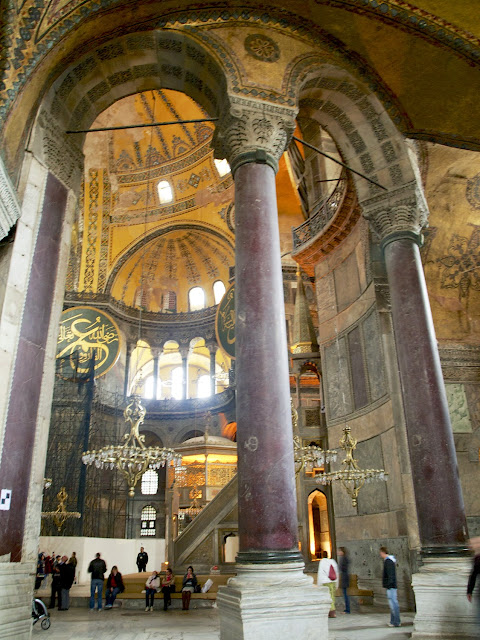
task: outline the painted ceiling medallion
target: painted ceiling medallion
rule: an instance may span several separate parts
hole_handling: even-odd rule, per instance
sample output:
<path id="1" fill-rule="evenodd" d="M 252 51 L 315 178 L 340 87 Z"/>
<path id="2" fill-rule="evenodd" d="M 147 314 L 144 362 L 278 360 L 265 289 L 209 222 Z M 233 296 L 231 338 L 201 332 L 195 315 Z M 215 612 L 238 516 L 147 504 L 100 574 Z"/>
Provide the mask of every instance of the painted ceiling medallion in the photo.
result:
<path id="1" fill-rule="evenodd" d="M 470 205 L 475 209 L 480 209 L 480 173 L 475 176 L 467 181 L 466 197 Z"/>
<path id="2" fill-rule="evenodd" d="M 247 52 L 250 55 L 255 59 L 267 62 L 276 62 L 280 56 L 280 49 L 274 40 L 262 34 L 251 34 L 245 38 L 244 46 Z"/>

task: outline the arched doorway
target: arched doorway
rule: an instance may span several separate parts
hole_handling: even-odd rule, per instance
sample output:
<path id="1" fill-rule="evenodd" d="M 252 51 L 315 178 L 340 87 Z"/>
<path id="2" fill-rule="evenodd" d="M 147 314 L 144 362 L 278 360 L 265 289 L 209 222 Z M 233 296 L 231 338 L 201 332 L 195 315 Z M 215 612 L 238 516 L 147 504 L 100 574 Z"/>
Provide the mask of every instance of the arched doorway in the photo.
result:
<path id="1" fill-rule="evenodd" d="M 327 497 L 322 491 L 314 490 L 308 497 L 308 515 L 309 537 L 309 551 L 311 560 L 320 560 L 323 551 L 327 551 L 328 555 L 331 556 L 332 546 L 330 525 L 328 512 Z"/>

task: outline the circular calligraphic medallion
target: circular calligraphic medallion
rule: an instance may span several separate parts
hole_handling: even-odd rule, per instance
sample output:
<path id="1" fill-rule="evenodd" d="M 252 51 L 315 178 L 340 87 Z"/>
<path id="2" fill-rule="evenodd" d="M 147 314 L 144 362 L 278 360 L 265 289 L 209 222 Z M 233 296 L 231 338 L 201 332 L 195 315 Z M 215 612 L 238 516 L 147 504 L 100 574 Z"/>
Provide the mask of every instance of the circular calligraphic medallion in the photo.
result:
<path id="1" fill-rule="evenodd" d="M 217 342 L 220 347 L 230 358 L 235 359 L 235 283 L 232 283 L 225 293 L 218 306 L 216 317 L 215 325 Z"/>
<path id="2" fill-rule="evenodd" d="M 108 372 L 117 361 L 120 351 L 120 334 L 117 324 L 109 315 L 93 307 L 87 306 L 78 306 L 62 311 L 57 342 L 57 359 L 62 359 L 65 363 L 61 370 L 65 373 L 70 367 L 72 373 L 82 374 L 90 372 L 91 361 L 94 356 L 94 377 L 98 378 Z"/>

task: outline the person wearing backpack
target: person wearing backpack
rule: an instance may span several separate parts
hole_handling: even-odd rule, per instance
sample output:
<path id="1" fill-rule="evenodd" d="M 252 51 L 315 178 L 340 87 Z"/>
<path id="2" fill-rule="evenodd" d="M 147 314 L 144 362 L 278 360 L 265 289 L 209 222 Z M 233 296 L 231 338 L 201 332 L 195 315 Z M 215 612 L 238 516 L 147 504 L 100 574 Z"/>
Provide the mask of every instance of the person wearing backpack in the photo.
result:
<path id="1" fill-rule="evenodd" d="M 338 584 L 338 579 L 339 571 L 337 563 L 333 558 L 328 558 L 328 553 L 324 550 L 323 556 L 319 564 L 317 582 L 318 585 L 326 585 L 329 589 L 332 602 L 329 613 L 329 617 L 333 618 L 336 617 L 335 597 Z"/>

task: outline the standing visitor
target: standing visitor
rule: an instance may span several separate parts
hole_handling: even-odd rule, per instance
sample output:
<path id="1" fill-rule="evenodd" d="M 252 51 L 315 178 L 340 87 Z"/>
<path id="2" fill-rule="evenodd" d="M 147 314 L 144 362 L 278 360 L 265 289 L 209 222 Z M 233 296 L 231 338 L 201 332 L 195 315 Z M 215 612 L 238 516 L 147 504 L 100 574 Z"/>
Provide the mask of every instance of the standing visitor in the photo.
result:
<path id="1" fill-rule="evenodd" d="M 61 556 L 57 555 L 53 563 L 52 568 L 51 598 L 49 608 L 55 608 L 55 603 L 57 598 L 59 609 L 61 606 L 61 595 L 60 572 L 60 564 Z"/>
<path id="2" fill-rule="evenodd" d="M 61 601 L 58 606 L 58 610 L 64 611 L 69 609 L 69 592 L 74 580 L 75 573 L 75 569 L 74 565 L 70 563 L 66 555 L 61 558 L 61 564 L 59 565 L 60 573 Z"/>
<path id="3" fill-rule="evenodd" d="M 110 609 L 112 608 L 117 595 L 125 590 L 122 575 L 118 570 L 117 566 L 113 566 L 110 574 L 107 580 L 106 590 L 105 594 L 106 598 L 106 604 L 105 609 Z"/>
<path id="4" fill-rule="evenodd" d="M 345 613 L 350 614 L 350 601 L 348 593 L 348 589 L 350 584 L 350 571 L 349 567 L 350 563 L 350 559 L 347 551 L 345 547 L 339 547 L 339 560 L 340 582 L 340 587 L 342 590 L 344 601 L 345 608 L 344 611 Z"/>
<path id="5" fill-rule="evenodd" d="M 146 606 L 145 611 L 153 611 L 154 596 L 160 586 L 160 579 L 157 571 L 153 571 L 152 575 L 147 579 L 146 584 Z"/>
<path id="6" fill-rule="evenodd" d="M 104 575 L 107 569 L 104 560 L 100 558 L 101 553 L 96 553 L 95 559 L 91 561 L 88 568 L 88 572 L 91 573 L 91 592 L 89 605 L 90 611 L 93 611 L 95 607 L 95 592 L 97 592 L 97 603 L 98 611 L 102 611 L 102 594 L 104 579 Z"/>
<path id="7" fill-rule="evenodd" d="M 475 537 L 470 540 L 470 545 L 474 554 L 472 569 L 469 578 L 467 589 L 467 599 L 472 603 L 477 577 L 480 573 L 480 537 Z M 475 600 L 477 623 L 478 628 L 477 633 L 480 632 L 480 596 L 478 588 Z"/>
<path id="8" fill-rule="evenodd" d="M 386 547 L 382 546 L 380 549 L 380 555 L 384 561 L 383 570 L 383 587 L 385 587 L 391 613 L 391 618 L 388 627 L 401 627 L 400 617 L 400 613 L 397 592 L 396 567 L 396 560 L 394 556 L 389 554 Z"/>
<path id="9" fill-rule="evenodd" d="M 317 584 L 328 586 L 332 602 L 328 616 L 330 618 L 336 618 L 336 608 L 335 601 L 339 570 L 336 561 L 332 558 L 328 558 L 328 554 L 325 550 L 323 553 L 323 557 L 319 564 L 317 580 Z"/>
<path id="10" fill-rule="evenodd" d="M 45 572 L 45 555 L 43 552 L 38 554 L 37 566 L 36 571 L 36 577 L 34 589 L 37 590 L 40 588 L 42 582 L 46 575 Z"/>
<path id="11" fill-rule="evenodd" d="M 137 556 L 136 563 L 138 568 L 138 572 L 146 572 L 146 566 L 148 562 L 148 554 L 144 551 L 144 547 L 141 547 L 139 552 Z"/>
<path id="12" fill-rule="evenodd" d="M 163 594 L 164 600 L 164 610 L 165 612 L 170 604 L 171 606 L 171 593 L 175 591 L 175 579 L 171 568 L 167 568 L 165 577 L 162 581 L 161 585 L 161 589 Z"/>

